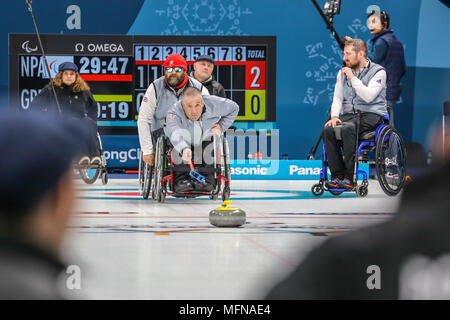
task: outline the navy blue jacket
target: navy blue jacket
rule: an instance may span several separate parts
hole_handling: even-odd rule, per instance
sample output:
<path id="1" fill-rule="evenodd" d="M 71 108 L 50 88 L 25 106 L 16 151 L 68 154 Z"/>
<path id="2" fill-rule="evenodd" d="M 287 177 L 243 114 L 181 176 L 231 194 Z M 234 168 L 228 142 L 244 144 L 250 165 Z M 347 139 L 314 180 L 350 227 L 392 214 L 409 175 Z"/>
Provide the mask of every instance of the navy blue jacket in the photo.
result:
<path id="1" fill-rule="evenodd" d="M 379 38 L 385 41 L 389 47 L 386 55 L 385 55 L 383 60 L 378 63 L 385 68 L 387 75 L 387 85 L 386 96 L 387 100 L 396 100 L 399 98 L 402 91 L 402 86 L 400 82 L 401 78 L 405 74 L 406 70 L 406 65 L 405 61 L 403 45 L 402 44 L 393 33 L 393 31 L 389 29 L 390 30 L 385 30 L 379 33 L 371 40 L 372 44 L 372 51 L 375 43 Z"/>
<path id="2" fill-rule="evenodd" d="M 61 87 L 55 85 L 55 89 L 61 109 L 62 115 L 69 115 L 78 118 L 83 118 L 88 117 L 94 121 L 97 121 L 97 105 L 90 91 L 74 92 L 71 86 L 64 85 Z M 37 111 L 44 111 L 57 112 L 57 108 L 53 92 L 49 83 L 41 91 L 33 100 L 30 107 L 30 110 Z"/>

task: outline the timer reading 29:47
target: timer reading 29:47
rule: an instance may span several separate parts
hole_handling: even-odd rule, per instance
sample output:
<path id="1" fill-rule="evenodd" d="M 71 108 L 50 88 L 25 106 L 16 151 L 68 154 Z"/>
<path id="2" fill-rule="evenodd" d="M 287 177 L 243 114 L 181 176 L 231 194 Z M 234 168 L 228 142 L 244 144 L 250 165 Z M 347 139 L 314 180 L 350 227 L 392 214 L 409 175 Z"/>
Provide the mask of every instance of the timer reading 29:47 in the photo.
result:
<path id="1" fill-rule="evenodd" d="M 80 60 L 81 67 L 80 68 L 80 74 L 125 74 L 130 72 L 127 72 L 127 67 L 129 59 L 128 57 L 81 57 Z"/>

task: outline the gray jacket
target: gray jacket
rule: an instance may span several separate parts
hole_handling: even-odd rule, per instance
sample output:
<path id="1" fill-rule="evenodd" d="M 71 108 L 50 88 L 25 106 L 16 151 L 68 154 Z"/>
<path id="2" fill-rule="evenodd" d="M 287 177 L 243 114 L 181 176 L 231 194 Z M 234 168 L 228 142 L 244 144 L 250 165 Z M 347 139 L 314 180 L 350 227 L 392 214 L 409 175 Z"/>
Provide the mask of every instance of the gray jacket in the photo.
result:
<path id="1" fill-rule="evenodd" d="M 348 80 L 341 74 L 341 80 L 343 84 L 343 101 L 342 112 L 343 114 L 350 113 L 356 113 L 356 109 L 362 112 L 368 112 L 375 113 L 381 116 L 387 115 L 386 98 L 386 87 L 384 87 L 375 99 L 369 102 L 366 101 L 358 95 L 352 85 L 350 80 Z M 385 68 L 369 60 L 368 64 L 357 78 L 359 78 L 364 86 L 367 86 L 376 73 L 377 73 Z"/>
<path id="2" fill-rule="evenodd" d="M 164 75 L 154 81 L 148 88 L 142 101 L 139 111 L 139 115 L 137 123 L 140 145 L 144 155 L 151 154 L 153 153 L 153 145 L 151 133 L 163 127 L 165 118 L 169 109 L 179 100 L 184 89 L 184 87 L 176 91 L 172 88 L 166 85 Z M 208 90 L 200 82 L 190 77 L 189 80 L 185 87 L 192 86 L 201 90 L 203 95 L 209 95 Z"/>
<path id="3" fill-rule="evenodd" d="M 203 141 L 207 140 L 211 137 L 210 130 L 217 122 L 224 132 L 231 126 L 238 114 L 239 110 L 238 104 L 231 100 L 215 96 L 210 95 L 208 96 L 202 96 L 205 105 L 203 113 L 198 121 L 189 120 L 186 116 L 182 106 L 181 101 L 177 102 L 169 111 L 166 120 L 166 125 L 164 129 L 165 133 L 169 138 L 172 144 L 177 151 L 181 153 L 185 148 L 189 148 L 193 145 L 197 145 Z"/>

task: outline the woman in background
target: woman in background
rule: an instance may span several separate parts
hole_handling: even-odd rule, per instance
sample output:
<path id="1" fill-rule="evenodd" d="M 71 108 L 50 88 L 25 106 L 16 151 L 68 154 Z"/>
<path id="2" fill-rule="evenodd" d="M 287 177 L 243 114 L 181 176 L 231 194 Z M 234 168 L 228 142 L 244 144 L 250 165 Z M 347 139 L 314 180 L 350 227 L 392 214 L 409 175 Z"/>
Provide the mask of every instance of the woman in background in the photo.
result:
<path id="1" fill-rule="evenodd" d="M 100 165 L 101 163 L 99 142 L 97 136 L 97 105 L 86 82 L 80 76 L 77 65 L 71 62 L 65 62 L 59 65 L 58 72 L 54 78 L 53 82 L 60 107 L 62 116 L 67 117 L 75 117 L 83 120 L 91 132 L 86 152 L 88 156 L 85 156 L 80 159 L 79 164 L 84 166 L 89 165 Z M 51 84 L 49 82 L 32 101 L 31 106 L 31 111 L 58 112 L 58 108 L 55 99 Z"/>

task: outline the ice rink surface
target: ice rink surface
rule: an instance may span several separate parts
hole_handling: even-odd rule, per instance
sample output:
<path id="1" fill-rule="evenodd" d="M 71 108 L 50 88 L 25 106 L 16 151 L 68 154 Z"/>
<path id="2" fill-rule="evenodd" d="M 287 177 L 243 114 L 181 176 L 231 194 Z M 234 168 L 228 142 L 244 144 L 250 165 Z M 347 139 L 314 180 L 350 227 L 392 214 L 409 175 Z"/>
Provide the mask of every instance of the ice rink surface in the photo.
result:
<path id="1" fill-rule="evenodd" d="M 243 209 L 247 215 L 247 223 L 239 228 L 216 228 L 209 223 L 209 211 L 222 205 L 220 200 L 214 201 L 206 197 L 191 199 L 177 199 L 168 196 L 162 205 L 150 199 L 144 201 L 139 194 L 137 179 L 111 179 L 105 187 L 98 181 L 91 186 L 78 181 L 78 208 L 70 223 L 68 236 L 65 242 L 63 253 L 67 263 L 79 266 L 81 270 L 81 290 L 76 290 L 75 296 L 90 299 L 234 299 L 262 299 L 273 285 L 288 275 L 310 250 L 329 238 L 343 234 L 355 229 L 383 222 L 390 218 L 398 206 L 400 197 L 388 197 L 383 193 L 376 180 L 370 180 L 368 197 L 358 199 L 354 193 L 347 193 L 336 197 L 326 192 L 322 197 L 315 198 L 310 190 L 315 181 L 259 181 L 233 180 L 232 193 L 233 206 Z"/>

